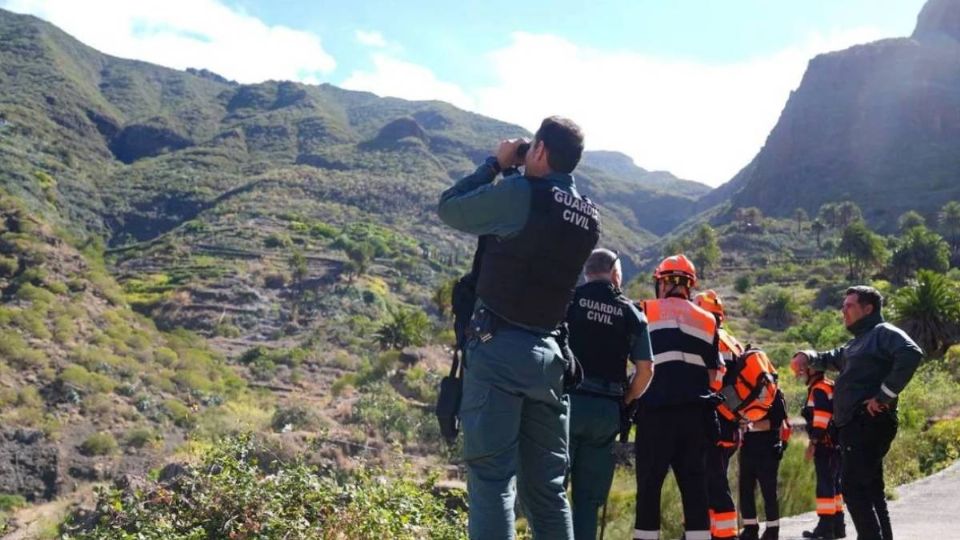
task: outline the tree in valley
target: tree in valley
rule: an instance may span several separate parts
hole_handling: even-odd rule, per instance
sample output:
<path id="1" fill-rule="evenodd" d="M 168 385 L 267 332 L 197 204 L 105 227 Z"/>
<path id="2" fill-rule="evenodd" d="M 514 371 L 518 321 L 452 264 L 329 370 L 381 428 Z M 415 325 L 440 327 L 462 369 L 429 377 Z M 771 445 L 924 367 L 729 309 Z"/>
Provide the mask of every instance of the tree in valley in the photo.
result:
<path id="1" fill-rule="evenodd" d="M 799 235 L 802 231 L 802 224 L 809 219 L 807 212 L 802 208 L 798 208 L 794 210 L 793 216 L 797 223 L 797 234 Z"/>
<path id="2" fill-rule="evenodd" d="M 886 256 L 886 249 L 882 238 L 871 231 L 861 219 L 853 223 L 845 228 L 838 248 L 843 257 L 847 261 L 850 279 L 859 279 L 868 268 L 876 266 L 882 263 Z"/>
<path id="3" fill-rule="evenodd" d="M 910 210 L 901 215 L 898 219 L 898 229 L 900 233 L 905 233 L 915 227 L 925 226 L 926 222 L 922 215 L 913 210 Z"/>
<path id="4" fill-rule="evenodd" d="M 826 226 L 833 228 L 837 228 L 837 217 L 838 215 L 836 203 L 825 203 L 820 208 L 818 212 L 818 219 Z"/>
<path id="5" fill-rule="evenodd" d="M 716 231 L 709 224 L 703 223 L 697 229 L 694 235 L 690 248 L 690 254 L 693 261 L 701 275 L 705 275 L 710 271 L 716 268 L 720 261 L 721 254 Z"/>
<path id="6" fill-rule="evenodd" d="M 394 312 L 390 320 L 385 323 L 377 330 L 375 337 L 382 349 L 401 349 L 411 346 L 420 346 L 425 344 L 429 333 L 430 325 L 427 315 L 421 310 L 401 307 Z"/>
<path id="7" fill-rule="evenodd" d="M 845 228 L 855 222 L 863 219 L 862 211 L 857 204 L 851 201 L 844 201 L 838 205 L 836 210 L 837 214 L 836 218 L 837 224 L 839 228 Z"/>
<path id="8" fill-rule="evenodd" d="M 821 248 L 821 236 L 824 231 L 826 227 L 823 222 L 820 218 L 815 218 L 811 223 L 811 230 L 815 235 L 817 245 L 818 249 Z"/>
<path id="9" fill-rule="evenodd" d="M 942 273 L 949 269 L 949 259 L 950 251 L 949 246 L 940 235 L 922 225 L 909 228 L 902 237 L 898 240 L 890 261 L 890 268 L 894 281 L 901 283 L 912 276 L 919 270 L 924 269 Z"/>
<path id="10" fill-rule="evenodd" d="M 954 252 L 960 252 L 960 202 L 956 201 L 950 201 L 943 206 L 938 216 L 939 223 L 942 232 L 950 244 L 951 247 Z"/>
<path id="11" fill-rule="evenodd" d="M 364 275 L 367 271 L 375 253 L 374 246 L 366 242 L 357 242 L 347 246 L 345 251 L 349 260 L 345 268 L 351 275 L 351 279 Z"/>
<path id="12" fill-rule="evenodd" d="M 758 207 L 748 207 L 743 209 L 742 215 L 745 231 L 751 233 L 762 232 L 763 228 L 763 213 Z"/>
<path id="13" fill-rule="evenodd" d="M 903 330 L 913 337 L 930 357 L 939 356 L 960 338 L 960 292 L 955 284 L 944 275 L 933 271 L 922 270 L 917 273 L 917 281 L 914 285 L 901 289 L 894 298 L 892 304 L 894 319 Z"/>

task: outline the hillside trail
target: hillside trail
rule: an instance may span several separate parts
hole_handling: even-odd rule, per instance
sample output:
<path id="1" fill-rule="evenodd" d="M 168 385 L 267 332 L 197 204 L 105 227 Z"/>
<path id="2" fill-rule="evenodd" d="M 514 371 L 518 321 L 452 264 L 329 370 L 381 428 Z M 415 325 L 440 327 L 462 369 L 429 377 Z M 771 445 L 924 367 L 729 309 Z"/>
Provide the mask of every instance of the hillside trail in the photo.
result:
<path id="1" fill-rule="evenodd" d="M 897 499 L 888 502 L 895 537 L 907 539 L 943 539 L 960 538 L 960 475 L 960 460 L 946 469 L 930 476 L 896 488 Z M 802 540 L 802 532 L 813 528 L 818 520 L 813 512 L 781 519 L 780 540 Z M 848 538 L 855 538 L 856 534 L 848 513 L 847 518 Z"/>
<path id="2" fill-rule="evenodd" d="M 74 505 L 80 504 L 91 506 L 94 500 L 94 492 L 92 483 L 80 487 L 75 493 L 45 503 L 27 506 L 16 511 L 12 516 L 17 528 L 11 532 L 3 536 L 0 540 L 32 540 L 47 537 L 56 530 L 56 526 Z"/>

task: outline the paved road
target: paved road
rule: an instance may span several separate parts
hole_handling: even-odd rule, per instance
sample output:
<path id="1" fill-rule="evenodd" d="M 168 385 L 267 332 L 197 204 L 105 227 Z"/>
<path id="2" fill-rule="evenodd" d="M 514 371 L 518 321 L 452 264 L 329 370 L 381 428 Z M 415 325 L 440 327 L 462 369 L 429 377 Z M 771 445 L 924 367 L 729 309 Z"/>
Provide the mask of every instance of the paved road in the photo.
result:
<path id="1" fill-rule="evenodd" d="M 889 503 L 895 538 L 904 539 L 946 540 L 960 538 L 960 461 L 936 474 L 897 488 L 897 499 Z M 781 519 L 781 540 L 801 540 L 802 531 L 813 529 L 817 520 L 814 512 Z M 852 540 L 856 536 L 848 514 L 847 518 L 848 538 Z"/>

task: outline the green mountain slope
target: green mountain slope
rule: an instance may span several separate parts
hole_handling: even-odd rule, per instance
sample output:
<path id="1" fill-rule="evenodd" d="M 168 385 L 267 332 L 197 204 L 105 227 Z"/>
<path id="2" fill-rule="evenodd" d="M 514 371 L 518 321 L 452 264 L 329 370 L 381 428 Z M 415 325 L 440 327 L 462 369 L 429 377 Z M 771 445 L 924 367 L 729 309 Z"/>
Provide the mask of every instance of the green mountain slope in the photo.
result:
<path id="1" fill-rule="evenodd" d="M 0 11 L 0 119 L 0 185 L 26 201 L 31 210 L 78 234 L 105 237 L 115 256 L 115 272 L 134 289 L 143 273 L 166 284 L 153 302 L 136 306 L 171 327 L 183 324 L 208 332 L 227 321 L 246 335 L 265 335 L 290 321 L 291 279 L 272 282 L 280 288 L 267 288 L 264 277 L 285 273 L 295 251 L 308 255 L 309 298 L 324 297 L 349 277 L 343 268 L 350 242 L 368 242 L 350 228 L 364 223 L 383 228 L 376 235 L 403 238 L 404 251 L 375 249 L 371 273 L 392 287 L 391 299 L 423 305 L 444 275 L 453 275 L 470 255 L 470 242 L 442 226 L 432 212 L 439 192 L 475 166 L 501 138 L 530 135 L 521 128 L 460 110 L 441 102 L 412 102 L 335 88 L 276 81 L 242 86 L 205 71 L 183 72 L 100 54 L 39 19 Z M 605 209 L 605 244 L 633 254 L 673 226 L 693 195 L 704 187 L 661 173 L 621 169 L 605 154 L 591 154 L 579 177 L 581 189 Z M 678 186 L 679 196 L 664 194 L 670 184 Z M 199 265 L 216 271 L 194 271 Z"/>

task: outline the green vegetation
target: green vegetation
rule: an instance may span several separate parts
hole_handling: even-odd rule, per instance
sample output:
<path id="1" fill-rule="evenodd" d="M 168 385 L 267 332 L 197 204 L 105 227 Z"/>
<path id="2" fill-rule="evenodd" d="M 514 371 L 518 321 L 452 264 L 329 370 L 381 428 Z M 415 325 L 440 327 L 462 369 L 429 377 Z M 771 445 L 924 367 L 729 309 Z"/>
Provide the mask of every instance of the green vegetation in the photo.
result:
<path id="1" fill-rule="evenodd" d="M 411 480 L 412 476 L 362 468 L 355 471 L 334 473 L 318 470 L 297 460 L 285 461 L 264 457 L 271 455 L 270 448 L 247 436 L 225 440 L 205 455 L 201 466 L 192 470 L 189 491 L 160 484 L 126 495 L 119 491 L 100 490 L 97 507 L 98 520 L 88 528 L 66 522 L 62 531 L 77 540 L 155 538 L 191 540 L 202 538 L 323 539 L 348 538 L 421 539 L 451 540 L 465 538 L 466 516 L 463 510 L 451 509 L 434 492 L 436 477 L 429 477 L 422 483 Z"/>
<path id="2" fill-rule="evenodd" d="M 108 432 L 102 432 L 91 435 L 80 445 L 79 449 L 82 454 L 88 456 L 103 456 L 115 453 L 119 448 L 117 442 L 112 434 Z"/>

